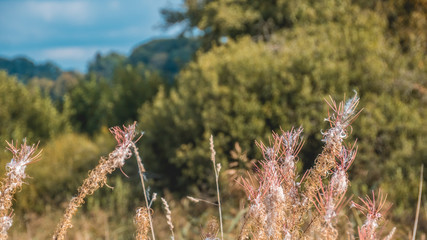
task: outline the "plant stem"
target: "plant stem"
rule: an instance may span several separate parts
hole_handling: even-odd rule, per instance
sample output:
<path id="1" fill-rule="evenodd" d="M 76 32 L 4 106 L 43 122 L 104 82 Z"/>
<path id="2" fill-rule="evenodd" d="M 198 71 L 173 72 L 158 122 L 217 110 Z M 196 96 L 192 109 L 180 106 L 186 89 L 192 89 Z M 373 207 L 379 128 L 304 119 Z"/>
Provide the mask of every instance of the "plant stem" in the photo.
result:
<path id="1" fill-rule="evenodd" d="M 145 171 L 145 169 L 142 163 L 142 161 L 139 155 L 138 149 L 134 143 L 132 142 L 133 149 L 136 157 L 139 170 L 139 174 L 143 190 L 146 206 L 147 211 L 150 223 L 150 226 L 153 240 L 155 240 L 154 230 L 152 221 L 151 214 L 149 211 L 148 199 L 147 197 L 146 190 L 144 182 L 143 174 Z"/>
<path id="2" fill-rule="evenodd" d="M 215 174 L 216 185 L 217 191 L 218 206 L 220 222 L 221 238 L 223 240 L 223 225 L 222 220 L 221 203 L 220 199 L 219 182 L 219 169 L 217 169 L 215 158 L 216 153 L 214 149 L 213 137 L 211 134 L 210 141 L 211 158 L 211 162 L 212 161 Z M 220 168 L 220 165 L 219 166 Z"/>
<path id="3" fill-rule="evenodd" d="M 219 187 L 218 174 L 216 170 L 216 167 L 214 166 L 216 174 L 216 183 L 217 191 L 218 205 L 220 221 L 221 238 L 223 240 L 223 227 L 222 218 L 221 205 L 220 196 Z"/>

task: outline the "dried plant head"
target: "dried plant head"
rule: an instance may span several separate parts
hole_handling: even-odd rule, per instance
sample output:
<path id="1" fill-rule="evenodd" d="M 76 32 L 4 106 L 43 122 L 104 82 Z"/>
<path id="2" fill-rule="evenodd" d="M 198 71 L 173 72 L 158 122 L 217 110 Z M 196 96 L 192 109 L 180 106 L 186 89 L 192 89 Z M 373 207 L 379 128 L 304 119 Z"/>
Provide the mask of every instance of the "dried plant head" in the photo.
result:
<path id="1" fill-rule="evenodd" d="M 202 240 L 211 240 L 218 239 L 217 237 L 219 230 L 219 224 L 217 218 L 213 217 L 211 217 L 206 224 L 206 225 L 202 230 L 201 236 Z"/>
<path id="2" fill-rule="evenodd" d="M 362 226 L 358 230 L 360 239 L 376 239 L 377 233 L 377 229 L 379 228 L 380 222 L 384 217 L 390 206 L 387 206 L 386 202 L 387 196 L 383 194 L 381 190 L 379 190 L 376 198 L 373 190 L 372 193 L 372 198 L 367 195 L 363 198 L 359 197 L 359 200 L 363 203 L 358 204 L 353 201 L 351 205 L 359 210 L 362 214 L 366 216 L 366 220 Z"/>
<path id="3" fill-rule="evenodd" d="M 345 192 L 348 186 L 348 181 L 346 172 L 354 160 L 355 152 L 351 151 L 349 155 L 347 148 L 343 148 L 343 141 L 348 135 L 348 129 L 356 118 L 361 113 L 355 111 L 359 102 L 359 98 L 356 94 L 345 102 L 336 103 L 331 97 L 329 101 L 325 100 L 329 107 L 328 116 L 325 121 L 329 122 L 330 127 L 326 132 L 321 132 L 323 136 L 322 141 L 326 143 L 323 148 L 322 153 L 317 156 L 314 167 L 309 170 L 304 179 L 304 195 L 306 199 L 311 199 L 317 192 L 320 188 L 319 179 L 324 179 L 333 174 L 332 179 L 333 183 L 339 190 L 339 192 Z M 302 204 L 300 212 L 306 212 L 310 209 L 310 204 Z"/>
<path id="4" fill-rule="evenodd" d="M 215 158 L 216 152 L 214 148 L 214 144 L 213 135 L 211 135 L 209 141 L 210 139 L 210 146 L 211 156 L 211 160 L 215 166 L 216 160 Z"/>
<path id="5" fill-rule="evenodd" d="M 136 240 L 150 240 L 150 238 L 148 234 L 150 230 L 150 220 L 147 209 L 145 207 L 141 207 L 137 209 L 136 210 L 136 214 L 134 218 L 134 223 L 136 227 L 137 231 L 136 232 Z"/>
<path id="6" fill-rule="evenodd" d="M 282 143 L 284 153 L 287 158 L 296 158 L 298 154 L 301 150 L 304 144 L 304 142 L 301 136 L 302 132 L 303 132 L 303 128 L 301 126 L 297 129 L 292 128 L 290 131 L 285 132 L 285 131 L 281 129 L 282 135 L 280 136 L 273 132 L 273 138 L 278 138 L 279 136 Z"/>
<path id="7" fill-rule="evenodd" d="M 254 175 L 248 174 L 247 178 L 240 180 L 241 184 L 246 193 L 250 203 L 249 209 L 242 231 L 240 235 L 242 239 L 250 234 L 257 239 L 278 239 L 290 237 L 295 228 L 298 217 L 295 211 L 296 206 L 300 204 L 299 187 L 296 181 L 296 162 L 299 160 L 297 155 L 301 149 L 303 142 L 300 136 L 302 132 L 302 127 L 285 132 L 282 129 L 280 134 L 273 132 L 268 147 L 262 142 L 256 143 L 263 154 L 264 159 L 258 162 L 256 166 L 256 172 Z"/>
<path id="8" fill-rule="evenodd" d="M 58 240 L 64 239 L 68 229 L 72 227 L 71 220 L 78 208 L 85 202 L 84 200 L 86 196 L 91 195 L 98 189 L 106 184 L 107 180 L 107 175 L 112 173 L 117 168 L 121 169 L 121 167 L 125 164 L 125 160 L 132 156 L 131 148 L 134 144 L 133 140 L 136 134 L 135 132 L 136 122 L 131 125 L 122 127 L 124 128 L 114 127 L 110 128 L 110 131 L 114 136 L 118 143 L 114 151 L 109 154 L 107 158 L 101 158 L 98 164 L 94 169 L 90 171 L 88 176 L 78 190 L 78 194 L 72 198 L 62 218 L 57 227 L 53 236 L 53 239 Z"/>
<path id="9" fill-rule="evenodd" d="M 40 159 L 41 151 L 37 152 L 38 144 L 29 146 L 25 138 L 23 142 L 19 147 L 18 144 L 14 145 L 12 140 L 12 143 L 6 142 L 8 146 L 7 148 L 12 154 L 12 158 L 10 162 L 6 164 L 6 171 L 5 176 L 1 182 L 0 191 L 0 239 L 7 239 L 7 233 L 8 229 L 12 226 L 13 220 L 13 211 L 12 207 L 13 197 L 16 192 L 21 188 L 24 182 L 24 179 L 28 177 L 28 176 L 25 172 L 27 165 L 35 162 Z"/>
<path id="10" fill-rule="evenodd" d="M 301 127 L 296 130 L 294 128 L 287 132 L 282 130 L 281 135 L 274 132 L 272 134 L 272 139 L 270 139 L 270 145 L 266 146 L 263 142 L 255 142 L 263 154 L 264 160 L 259 161 L 257 165 L 255 165 L 256 171 L 255 177 L 248 173 L 248 178 L 241 181 L 243 188 L 248 196 L 249 200 L 253 201 L 257 199 L 261 201 L 268 191 L 279 188 L 285 183 L 286 186 L 293 186 L 295 182 L 296 162 L 298 159 L 297 155 L 302 148 L 303 142 L 300 137 L 303 129 Z"/>
<path id="11" fill-rule="evenodd" d="M 273 131 L 272 134 L 272 138 L 269 139 L 269 146 L 267 146 L 261 141 L 256 141 L 256 144 L 262 153 L 265 160 L 275 161 L 280 162 L 286 162 L 288 159 L 292 159 L 296 157 L 300 151 L 302 147 L 304 142 L 302 141 L 301 134 L 304 128 L 300 127 L 297 129 L 292 128 L 290 131 L 285 132 L 285 131 L 281 129 L 281 135 Z"/>
<path id="12" fill-rule="evenodd" d="M 347 204 L 349 200 L 345 198 L 345 192 L 338 192 L 333 183 L 331 181 L 325 188 L 321 179 L 319 179 L 321 188 L 315 196 L 310 200 L 316 209 L 319 217 L 316 222 L 317 226 L 315 226 L 313 231 L 319 232 L 323 239 L 338 239 L 338 230 L 336 227 L 338 221 L 338 217 L 339 213 L 343 207 Z"/>
<path id="13" fill-rule="evenodd" d="M 171 239 L 173 240 L 175 239 L 174 234 L 174 230 L 173 232 L 174 227 L 172 221 L 171 213 L 169 205 L 165 198 L 161 198 L 164 208 L 166 212 L 166 215 L 167 223 L 171 232 Z"/>
<path id="14" fill-rule="evenodd" d="M 286 177 L 283 171 L 276 162 L 272 161 L 264 161 L 259 161 L 259 166 L 256 166 L 256 174 L 257 175 L 253 176 L 249 173 L 246 178 L 241 179 L 242 186 L 247 196 L 249 201 L 253 204 L 264 201 L 269 191 L 279 188 L 281 188 L 281 184 L 282 184 Z"/>
<path id="15" fill-rule="evenodd" d="M 344 171 L 348 171 L 349 167 L 350 168 L 356 157 L 358 148 L 357 143 L 357 139 L 351 147 L 344 145 L 343 145 L 340 153 L 337 158 L 338 162 L 337 165 L 337 169 L 343 170 Z"/>
<path id="16" fill-rule="evenodd" d="M 344 130 L 351 125 L 351 123 L 355 120 L 362 110 L 356 113 L 356 109 L 359 103 L 360 98 L 358 96 L 355 90 L 355 95 L 344 103 L 345 102 L 341 102 L 337 105 L 331 96 L 329 96 L 329 101 L 325 99 L 325 101 L 333 112 L 332 114 L 328 109 L 328 117 L 324 120 L 330 123 L 330 127 L 333 128 L 337 127 Z M 345 134 L 344 132 L 340 134 Z"/>
<path id="17" fill-rule="evenodd" d="M 134 122 L 134 123 L 128 126 L 123 126 L 123 129 L 117 126 L 111 127 L 109 130 L 114 136 L 118 144 L 118 146 L 123 147 L 128 147 L 132 142 L 136 143 L 142 136 L 142 133 L 139 138 L 134 141 L 132 140 L 135 138 L 136 134 L 136 122 Z"/>
<path id="18" fill-rule="evenodd" d="M 8 145 L 7 149 L 13 154 L 13 157 L 12 162 L 20 162 L 24 165 L 29 165 L 27 164 L 33 163 L 39 160 L 41 155 L 42 150 L 37 153 L 36 152 L 38 147 L 38 143 L 30 146 L 27 143 L 26 139 L 24 139 L 23 142 L 19 148 L 18 144 L 14 145 L 12 140 L 11 143 L 10 143 L 6 141 L 7 145 Z"/>
<path id="19" fill-rule="evenodd" d="M 220 226 L 220 239 L 222 240 L 224 239 L 223 235 L 223 223 L 222 214 L 221 201 L 219 185 L 219 173 L 221 169 L 221 165 L 220 163 L 216 163 L 216 159 L 215 158 L 216 152 L 214 148 L 213 134 L 212 136 L 211 134 L 210 139 L 211 161 L 213 161 L 212 162 L 215 175 L 215 179 L 217 194 L 218 207 Z"/>
<path id="20" fill-rule="evenodd" d="M 351 148 L 349 148 L 344 145 L 343 144 L 342 149 L 340 153 L 337 157 L 337 162 L 336 167 L 333 173 L 331 178 L 330 183 L 333 187 L 334 190 L 335 188 L 335 194 L 339 195 L 344 193 L 347 191 L 349 184 L 348 175 L 347 177 L 347 172 L 354 161 L 357 153 L 357 150 L 356 141 Z"/>
<path id="21" fill-rule="evenodd" d="M 320 215 L 323 216 L 324 222 L 331 226 L 333 225 L 338 213 L 346 203 L 345 198 L 345 192 L 341 193 L 337 196 L 333 185 L 329 184 L 326 189 L 320 179 L 321 190 L 314 197 L 311 201 Z"/>

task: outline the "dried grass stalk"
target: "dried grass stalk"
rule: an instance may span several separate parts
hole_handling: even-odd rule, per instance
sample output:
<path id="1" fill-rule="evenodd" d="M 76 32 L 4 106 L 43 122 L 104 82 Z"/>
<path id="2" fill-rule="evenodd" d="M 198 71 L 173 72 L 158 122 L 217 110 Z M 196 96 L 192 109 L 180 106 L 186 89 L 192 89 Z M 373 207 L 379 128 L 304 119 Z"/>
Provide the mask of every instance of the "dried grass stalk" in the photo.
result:
<path id="1" fill-rule="evenodd" d="M 5 176 L 2 181 L 0 189 L 0 239 L 8 239 L 7 230 L 12 226 L 13 221 L 12 219 L 13 215 L 12 204 L 13 197 L 17 190 L 21 188 L 25 178 L 29 177 L 25 172 L 26 166 L 37 161 L 40 157 L 41 151 L 36 154 L 37 145 L 28 146 L 25 138 L 24 141 L 19 148 L 11 143 L 7 142 L 8 146 L 7 149 L 13 154 L 13 158 L 11 160 L 6 166 L 6 172 Z"/>
<path id="2" fill-rule="evenodd" d="M 217 194 L 218 206 L 219 216 L 220 222 L 220 226 L 221 240 L 223 240 L 224 239 L 223 235 L 223 224 L 222 217 L 221 200 L 219 186 L 219 174 L 221 169 L 221 165 L 220 163 L 216 163 L 216 157 L 215 159 L 216 152 L 214 149 L 214 144 L 213 137 L 211 134 L 210 139 L 210 143 L 211 157 L 211 161 L 212 161 L 215 174 L 215 178 Z"/>
<path id="3" fill-rule="evenodd" d="M 110 131 L 115 137 L 118 143 L 118 144 L 115 150 L 109 154 L 108 158 L 101 158 L 98 165 L 94 169 L 89 172 L 89 176 L 84 180 L 83 184 L 79 187 L 77 196 L 72 198 L 67 208 L 63 217 L 58 225 L 52 239 L 61 240 L 65 238 L 67 229 L 72 227 L 71 220 L 73 216 L 77 211 L 78 208 L 85 202 L 84 199 L 86 196 L 91 195 L 98 189 L 106 184 L 107 178 L 107 174 L 111 174 L 115 169 L 120 168 L 125 164 L 125 160 L 129 158 L 132 155 L 131 148 L 135 134 L 136 122 L 134 124 L 124 128 L 123 130 L 118 127 L 111 128 Z"/>
<path id="4" fill-rule="evenodd" d="M 141 157 L 140 157 L 138 149 L 134 143 L 132 143 L 132 145 L 136 158 L 139 171 L 139 173 L 140 179 L 144 194 L 144 199 L 145 199 L 147 215 L 149 220 L 152 236 L 153 240 L 155 240 L 155 237 L 153 223 L 151 216 L 152 215 L 148 212 L 150 209 L 151 203 L 149 203 L 147 195 L 147 193 L 144 181 L 144 175 L 143 175 L 146 171 L 142 163 Z"/>
<path id="5" fill-rule="evenodd" d="M 174 227 L 172 221 L 171 212 L 169 206 L 167 202 L 164 198 L 161 198 L 164 208 L 166 212 L 166 215 L 167 223 L 171 232 L 171 240 L 174 240 L 175 238 L 173 228 L 174 230 Z"/>

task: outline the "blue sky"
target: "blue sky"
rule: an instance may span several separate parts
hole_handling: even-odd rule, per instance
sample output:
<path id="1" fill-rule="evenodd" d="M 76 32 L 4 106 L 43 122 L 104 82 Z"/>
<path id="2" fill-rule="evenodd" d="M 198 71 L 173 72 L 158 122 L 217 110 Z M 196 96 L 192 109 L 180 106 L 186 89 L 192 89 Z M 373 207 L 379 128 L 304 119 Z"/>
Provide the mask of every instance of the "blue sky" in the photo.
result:
<path id="1" fill-rule="evenodd" d="M 181 0 L 80 0 L 73 1 L 18 0 L 0 0 L 0 56 L 9 58 L 19 56 L 26 56 L 38 63 L 49 60 L 53 61 L 66 70 L 76 69 L 80 71 L 86 71 L 88 61 L 92 59 L 97 50 L 104 54 L 113 50 L 124 54 L 129 54 L 134 47 L 151 39 L 169 36 L 175 36 L 178 31 L 178 27 L 165 31 L 158 27 L 162 22 L 160 8 L 168 6 L 179 7 L 182 2 Z"/>

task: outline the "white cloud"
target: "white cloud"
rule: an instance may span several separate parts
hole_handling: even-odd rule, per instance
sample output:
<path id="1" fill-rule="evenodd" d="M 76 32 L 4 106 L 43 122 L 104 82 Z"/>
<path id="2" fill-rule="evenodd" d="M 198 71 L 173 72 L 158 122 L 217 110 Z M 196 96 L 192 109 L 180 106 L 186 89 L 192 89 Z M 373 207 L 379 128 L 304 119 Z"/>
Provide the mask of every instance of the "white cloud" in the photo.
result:
<path id="1" fill-rule="evenodd" d="M 95 52 L 99 50 L 99 48 L 95 47 L 60 47 L 56 48 L 50 48 L 42 50 L 41 50 L 40 54 L 40 58 L 48 59 L 63 60 L 85 60 L 91 57 Z"/>
<path id="2" fill-rule="evenodd" d="M 85 61 L 93 57 L 96 52 L 106 53 L 112 51 L 126 52 L 130 49 L 122 46 L 102 46 L 104 47 L 96 46 L 63 46 L 65 47 L 60 47 L 48 48 L 40 50 L 33 52 L 34 54 L 38 55 L 38 58 L 43 59 L 50 60 L 48 59 L 55 60 L 81 60 Z"/>
<path id="3" fill-rule="evenodd" d="M 89 3 L 85 1 L 62 2 L 50 1 L 29 1 L 25 2 L 23 8 L 28 12 L 26 13 L 42 20 L 46 22 L 50 22 L 63 21 L 72 23 L 81 24 L 85 23 L 91 19 L 91 7 Z"/>

